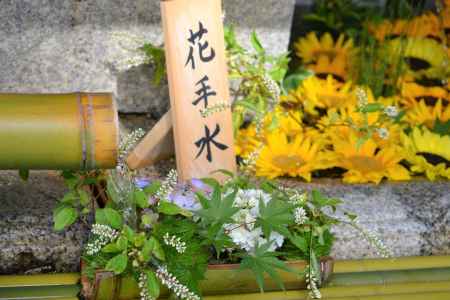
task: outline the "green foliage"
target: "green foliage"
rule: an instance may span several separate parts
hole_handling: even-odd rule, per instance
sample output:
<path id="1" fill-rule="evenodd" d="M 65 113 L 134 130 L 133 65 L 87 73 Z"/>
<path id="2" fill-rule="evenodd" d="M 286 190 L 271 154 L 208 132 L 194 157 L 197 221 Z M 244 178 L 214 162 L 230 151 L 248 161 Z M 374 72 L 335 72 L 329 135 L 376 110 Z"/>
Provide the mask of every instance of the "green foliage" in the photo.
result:
<path id="1" fill-rule="evenodd" d="M 153 80 L 153 84 L 160 85 L 161 81 L 166 77 L 166 70 L 165 53 L 163 47 L 158 47 L 148 42 L 143 45 L 141 49 L 146 55 L 150 60 L 154 67 Z"/>
<path id="2" fill-rule="evenodd" d="M 231 79 L 237 82 L 237 88 L 230 90 L 233 98 L 233 123 L 235 131 L 239 129 L 247 117 L 260 116 L 269 110 L 271 105 L 280 99 L 274 99 L 273 92 L 267 83 L 268 77 L 280 88 L 287 72 L 289 60 L 286 53 L 275 57 L 267 53 L 255 32 L 251 34 L 250 40 L 253 50 L 247 50 L 238 43 L 233 27 L 226 27 L 225 32 L 225 40 L 228 59 L 229 75 Z"/>
<path id="3" fill-rule="evenodd" d="M 287 272 L 291 272 L 295 273 L 295 271 L 291 270 L 284 262 L 278 259 L 279 253 L 273 252 L 269 252 L 270 243 L 258 246 L 253 254 L 249 255 L 243 255 L 242 261 L 240 265 L 240 270 L 244 270 L 248 269 L 252 271 L 260 288 L 261 292 L 265 291 L 264 290 L 264 274 L 267 273 L 270 277 L 272 279 L 284 290 L 284 285 L 277 271 L 278 270 L 282 270 Z"/>
<path id="4" fill-rule="evenodd" d="M 286 201 L 274 200 L 270 201 L 266 206 L 260 198 L 259 209 L 260 215 L 257 221 L 257 225 L 260 225 L 263 231 L 265 236 L 270 236 L 271 231 L 275 231 L 284 235 L 285 236 L 290 236 L 288 226 L 293 224 L 293 218 L 291 205 L 289 205 Z"/>
<path id="5" fill-rule="evenodd" d="M 77 221 L 80 216 L 83 222 L 87 222 L 87 217 L 91 211 L 92 203 L 92 196 L 88 191 L 90 186 L 95 184 L 103 180 L 103 175 L 97 171 L 91 172 L 79 172 L 65 171 L 61 173 L 68 188 L 68 192 L 59 201 L 53 212 L 54 228 L 58 231 L 65 229 Z M 23 174 L 24 177 L 27 174 Z"/>
<path id="6" fill-rule="evenodd" d="M 111 208 L 105 208 L 103 209 L 97 209 L 96 214 L 96 223 L 101 224 L 108 225 L 115 229 L 120 229 L 123 223 L 122 217 L 120 213 L 117 211 Z"/>
<path id="7" fill-rule="evenodd" d="M 114 272 L 116 275 L 120 274 L 124 272 L 127 266 L 128 262 L 128 257 L 126 253 L 122 253 L 114 257 L 109 260 L 106 266 L 106 270 Z"/>

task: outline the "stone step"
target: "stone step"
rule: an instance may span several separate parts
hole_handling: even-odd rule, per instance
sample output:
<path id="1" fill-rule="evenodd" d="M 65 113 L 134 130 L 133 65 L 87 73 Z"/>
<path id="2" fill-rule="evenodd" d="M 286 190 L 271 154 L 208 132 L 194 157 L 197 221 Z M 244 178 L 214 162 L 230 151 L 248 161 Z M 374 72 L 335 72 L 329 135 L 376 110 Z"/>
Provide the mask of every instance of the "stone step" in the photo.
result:
<path id="1" fill-rule="evenodd" d="M 292 179 L 281 180 L 287 185 L 309 190 L 318 189 L 327 195 L 343 199 L 344 208 L 359 215 L 361 225 L 377 234 L 385 243 L 395 256 L 439 255 L 450 254 L 450 182 L 446 181 L 433 183 L 423 180 L 404 183 L 384 183 L 378 186 L 370 185 L 345 185 L 336 180 L 317 180 L 309 184 Z M 52 210 L 57 201 L 64 193 L 65 189 L 61 180 L 52 172 L 31 172 L 29 182 L 23 182 L 15 172 L 0 172 L 0 274 L 44 272 L 71 272 L 79 270 L 79 259 L 83 241 L 87 237 L 88 231 L 79 224 L 70 228 L 66 233 L 54 233 L 52 226 Z M 339 226 L 334 229 L 336 240 L 332 255 L 337 259 L 375 258 L 379 256 L 360 235 L 361 234 L 348 226 Z M 174 165 L 173 161 L 167 161 L 141 171 L 141 175 L 152 177 L 163 177 Z"/>
<path id="2" fill-rule="evenodd" d="M 65 190 L 62 180 L 53 172 L 31 172 L 29 180 L 25 182 L 18 177 L 17 172 L 3 170 L 0 174 L 0 274 L 14 274 L 47 272 L 75 272 L 79 270 L 79 266 L 82 243 L 87 235 L 87 229 L 79 224 L 73 226 L 65 232 L 58 233 L 53 230 L 52 211 L 57 201 L 64 194 Z"/>

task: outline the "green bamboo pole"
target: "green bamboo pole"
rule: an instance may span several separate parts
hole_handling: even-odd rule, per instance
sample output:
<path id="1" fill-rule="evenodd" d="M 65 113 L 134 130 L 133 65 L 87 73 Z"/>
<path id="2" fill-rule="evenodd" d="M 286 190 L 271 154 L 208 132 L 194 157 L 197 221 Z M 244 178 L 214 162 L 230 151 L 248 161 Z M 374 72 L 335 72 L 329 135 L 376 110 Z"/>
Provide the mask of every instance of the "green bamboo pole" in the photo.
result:
<path id="1" fill-rule="evenodd" d="M 45 286 L 68 285 L 74 285 L 78 283 L 80 279 L 80 274 L 76 273 L 69 273 L 65 274 L 51 274 L 29 275 L 0 275 L 0 288 L 13 287 L 39 286 Z"/>
<path id="2" fill-rule="evenodd" d="M 19 299 L 24 300 L 31 299 L 40 300 L 38 299 L 73 300 L 78 300 L 77 296 L 80 291 L 79 281 L 80 279 L 80 274 L 76 273 L 72 273 L 68 274 L 50 274 L 28 275 L 15 275 L 17 276 L 3 275 L 0 276 L 0 300 L 13 299 Z"/>
<path id="3" fill-rule="evenodd" d="M 377 271 L 388 271 L 401 270 L 420 269 L 443 268 L 450 267 L 450 256 L 431 256 L 427 257 L 408 257 L 388 259 L 374 259 L 352 260 L 336 261 L 334 267 L 334 273 L 368 272 Z"/>
<path id="4" fill-rule="evenodd" d="M 396 271 L 367 272 L 341 273 L 333 274 L 330 281 L 327 283 L 327 287 L 355 285 L 382 284 L 408 283 L 421 282 L 450 281 L 450 268 L 436 268 L 434 269 L 404 270 Z"/>
<path id="5" fill-rule="evenodd" d="M 380 286 L 376 285 L 370 286 L 352 286 L 328 288 L 322 288 L 321 293 L 324 299 L 342 300 L 347 299 L 351 300 L 358 299 L 394 299 L 398 300 L 409 299 L 418 299 L 422 300 L 443 299 L 447 300 L 450 299 L 450 282 L 440 282 L 436 283 L 410 284 L 404 284 Z M 296 300 L 307 299 L 308 291 L 283 291 L 263 293 L 235 294 L 229 295 L 222 295 L 206 296 L 204 300 L 239 300 L 243 299 L 250 300 L 254 299 L 261 300 Z M 419 295 L 423 298 L 414 298 Z"/>
<path id="6" fill-rule="evenodd" d="M 36 95 L 28 94 L 0 94 L 0 169 L 76 169 L 112 168 L 116 165 L 118 138 L 118 118 L 115 104 L 111 94 L 93 94 L 78 93 L 74 94 L 40 94 Z"/>

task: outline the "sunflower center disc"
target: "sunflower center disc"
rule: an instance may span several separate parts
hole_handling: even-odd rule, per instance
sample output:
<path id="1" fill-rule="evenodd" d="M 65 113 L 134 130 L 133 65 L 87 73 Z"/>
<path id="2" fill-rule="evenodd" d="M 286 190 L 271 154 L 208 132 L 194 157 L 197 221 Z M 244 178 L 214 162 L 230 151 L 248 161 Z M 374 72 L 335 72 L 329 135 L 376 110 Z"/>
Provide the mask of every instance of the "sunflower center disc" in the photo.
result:
<path id="1" fill-rule="evenodd" d="M 272 160 L 275 165 L 281 169 L 286 170 L 295 169 L 302 165 L 303 161 L 299 156 L 295 155 L 278 155 L 272 158 Z"/>

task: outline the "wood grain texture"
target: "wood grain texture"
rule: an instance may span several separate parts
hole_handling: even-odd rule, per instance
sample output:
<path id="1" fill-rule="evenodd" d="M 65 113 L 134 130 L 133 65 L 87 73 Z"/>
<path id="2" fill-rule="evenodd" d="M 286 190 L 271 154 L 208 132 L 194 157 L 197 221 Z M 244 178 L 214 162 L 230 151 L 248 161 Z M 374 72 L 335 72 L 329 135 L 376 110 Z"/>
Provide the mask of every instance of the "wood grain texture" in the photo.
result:
<path id="1" fill-rule="evenodd" d="M 227 74 L 221 4 L 220 0 L 173 0 L 161 2 L 162 16 L 165 40 L 166 57 L 171 103 L 172 119 L 174 134 L 177 168 L 181 180 L 210 176 L 213 171 L 224 169 L 235 172 L 236 166 L 233 142 L 233 135 L 231 115 L 231 110 L 229 109 L 205 118 L 201 117 L 200 110 L 206 106 L 206 102 L 193 103 L 199 95 L 199 90 L 202 85 L 198 83 L 207 75 L 208 80 L 203 82 L 217 94 L 208 98 L 208 106 L 229 101 L 228 81 Z M 220 144 L 228 146 L 226 150 L 221 150 L 214 144 L 210 142 L 211 160 L 206 159 L 207 149 L 203 147 L 203 151 L 199 154 L 201 147 L 195 144 L 202 138 L 206 136 L 207 127 L 212 136 L 216 133 L 214 140 Z M 214 58 L 210 60 L 204 60 L 200 59 L 201 47 L 204 47 L 204 57 L 211 57 L 214 50 Z M 201 26 L 208 31 L 194 39 L 192 35 L 200 30 Z M 191 50 L 194 62 L 189 60 Z"/>

